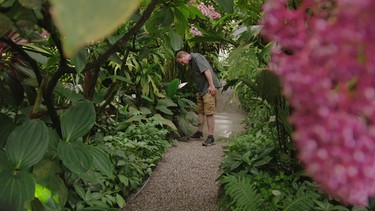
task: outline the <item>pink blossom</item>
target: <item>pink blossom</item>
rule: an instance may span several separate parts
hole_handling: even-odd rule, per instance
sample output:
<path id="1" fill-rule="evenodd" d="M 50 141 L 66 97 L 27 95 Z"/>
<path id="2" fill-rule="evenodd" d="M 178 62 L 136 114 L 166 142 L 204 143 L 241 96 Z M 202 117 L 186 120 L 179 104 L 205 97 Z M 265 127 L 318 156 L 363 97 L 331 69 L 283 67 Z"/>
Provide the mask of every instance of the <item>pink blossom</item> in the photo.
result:
<path id="1" fill-rule="evenodd" d="M 210 18 L 217 19 L 221 18 L 221 14 L 220 14 L 214 10 L 216 9 L 211 5 L 207 6 L 202 2 L 203 3 L 200 3 L 197 7 L 206 17 Z"/>
<path id="2" fill-rule="evenodd" d="M 287 0 L 268 0 L 264 6 L 264 16 L 262 20 L 264 36 L 278 43 L 273 48 L 270 68 L 279 75 L 283 83 L 283 92 L 290 102 L 294 110 L 290 120 L 295 127 L 293 137 L 299 150 L 299 157 L 305 165 L 307 171 L 323 190 L 349 204 L 366 205 L 369 197 L 375 196 L 375 61 L 374 57 L 375 49 L 375 27 L 373 23 L 375 16 L 375 1 L 369 0 L 303 0 L 297 9 L 287 9 Z"/>
<path id="3" fill-rule="evenodd" d="M 190 33 L 194 36 L 203 36 L 202 32 L 197 28 L 193 26 L 195 25 L 191 25 L 190 29 Z"/>
<path id="4" fill-rule="evenodd" d="M 195 0 L 190 0 L 187 4 L 191 5 L 195 3 Z"/>

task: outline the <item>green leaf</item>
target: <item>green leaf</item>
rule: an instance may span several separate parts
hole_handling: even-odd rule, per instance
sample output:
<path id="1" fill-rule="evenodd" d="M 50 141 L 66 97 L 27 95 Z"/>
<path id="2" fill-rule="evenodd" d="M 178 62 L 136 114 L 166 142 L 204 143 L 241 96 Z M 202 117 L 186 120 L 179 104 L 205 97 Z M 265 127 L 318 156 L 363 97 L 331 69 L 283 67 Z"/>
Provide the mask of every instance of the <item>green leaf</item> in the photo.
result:
<path id="1" fill-rule="evenodd" d="M 13 123 L 13 119 L 4 114 L 0 114 L 0 148 L 2 148 L 6 141 L 11 131 L 15 128 L 15 124 Z"/>
<path id="2" fill-rule="evenodd" d="M 0 37 L 2 37 L 8 33 L 11 29 L 13 26 L 13 24 L 11 20 L 5 15 L 1 13 L 0 14 Z"/>
<path id="3" fill-rule="evenodd" d="M 83 95 L 77 93 L 70 89 L 66 88 L 60 83 L 58 83 L 54 90 L 57 94 L 70 100 L 73 102 L 76 102 L 84 98 Z"/>
<path id="4" fill-rule="evenodd" d="M 49 208 L 44 210 L 58 210 L 58 201 L 56 195 L 47 187 L 45 187 L 37 183 L 36 182 L 35 198 L 40 199 L 38 200 Z M 56 209 L 51 209 L 51 208 L 55 208 Z"/>
<path id="5" fill-rule="evenodd" d="M 159 27 L 163 20 L 163 16 L 164 16 L 163 12 L 154 12 L 148 20 L 145 25 L 148 32 L 152 33 L 156 33 L 157 32 Z"/>
<path id="6" fill-rule="evenodd" d="M 118 206 L 120 207 L 124 207 L 126 204 L 125 200 L 124 199 L 121 195 L 117 194 L 116 195 L 116 201 Z"/>
<path id="7" fill-rule="evenodd" d="M 158 101 L 158 105 L 169 107 L 176 107 L 178 106 L 174 101 L 169 98 L 165 98 L 163 99 L 159 99 Z"/>
<path id="8" fill-rule="evenodd" d="M 171 30 L 168 33 L 168 34 L 171 46 L 174 51 L 177 51 L 181 49 L 183 45 L 183 41 L 182 37 L 175 31 Z"/>
<path id="9" fill-rule="evenodd" d="M 0 204 L 2 210 L 24 210 L 23 206 L 25 202 L 34 198 L 35 186 L 33 177 L 30 173 L 23 171 L 18 172 L 10 171 L 5 171 L 0 173 Z"/>
<path id="10" fill-rule="evenodd" d="M 5 151 L 0 150 L 0 172 L 7 170 L 12 170 L 12 167 L 5 153 Z"/>
<path id="11" fill-rule="evenodd" d="M 166 119 L 159 114 L 155 114 L 154 117 L 160 121 L 162 122 L 162 124 L 167 126 L 173 130 L 173 131 L 177 131 L 177 127 L 176 126 L 171 120 L 167 119 Z"/>
<path id="12" fill-rule="evenodd" d="M 179 84 L 179 82 L 180 84 L 179 79 L 175 78 L 177 79 L 174 79 L 168 84 L 166 92 L 168 97 L 172 99 L 177 92 L 178 90 Z"/>
<path id="13" fill-rule="evenodd" d="M 79 185 L 75 183 L 74 186 L 73 184 L 76 193 L 84 200 L 86 199 L 85 196 L 86 195 L 84 189 Z"/>
<path id="14" fill-rule="evenodd" d="M 174 19 L 174 15 L 173 10 L 169 7 L 164 7 L 162 11 L 163 17 L 162 23 L 161 26 L 164 27 L 168 27 L 173 23 Z"/>
<path id="15" fill-rule="evenodd" d="M 73 141 L 85 135 L 91 129 L 95 122 L 96 117 L 96 113 L 92 102 L 88 101 L 82 101 L 75 104 L 62 114 L 61 119 L 61 127 L 63 139 L 68 142 Z"/>
<path id="16" fill-rule="evenodd" d="M 86 173 L 91 167 L 93 163 L 93 158 L 90 153 L 90 149 L 84 144 L 80 142 L 70 142 L 60 141 L 58 145 L 58 155 L 66 167 L 79 176 L 82 174 Z"/>
<path id="17" fill-rule="evenodd" d="M 49 160 L 42 160 L 39 162 L 33 168 L 33 175 L 35 176 L 37 183 L 44 186 L 49 189 L 54 193 L 58 195 L 59 202 L 62 206 L 66 203 L 68 195 L 68 191 L 66 185 L 65 187 L 64 181 L 58 176 L 61 172 L 62 174 L 62 169 L 59 164 L 60 160 L 53 161 Z"/>
<path id="18" fill-rule="evenodd" d="M 75 65 L 76 72 L 79 74 L 81 73 L 84 68 L 85 68 L 88 57 L 88 53 L 86 49 L 87 48 L 82 48 L 73 58 L 72 56 L 71 63 Z"/>
<path id="19" fill-rule="evenodd" d="M 91 0 L 89 3 L 85 0 L 50 0 L 52 4 L 51 13 L 55 23 L 64 38 L 63 43 L 64 50 L 67 57 L 73 56 L 81 47 L 90 42 L 101 40 L 112 33 L 122 24 L 128 20 L 138 7 L 140 3 L 140 0 Z"/>
<path id="20" fill-rule="evenodd" d="M 182 12 L 178 9 L 176 9 L 175 12 L 175 21 L 176 29 L 177 33 L 181 35 L 182 36 L 184 35 L 188 28 L 189 24 L 187 19 Z"/>
<path id="21" fill-rule="evenodd" d="M 154 108 L 164 113 L 169 115 L 173 115 L 173 112 L 165 106 L 163 105 L 159 105 Z"/>
<path id="22" fill-rule="evenodd" d="M 133 84 L 133 82 L 129 79 L 125 77 L 116 75 L 111 75 L 113 76 L 107 77 L 113 80 L 114 81 L 118 80 L 121 81 L 122 81 L 129 84 Z"/>
<path id="23" fill-rule="evenodd" d="M 40 0 L 18 0 L 19 3 L 24 7 L 29 9 L 33 9 L 37 7 L 41 7 L 42 3 L 42 1 Z"/>
<path id="24" fill-rule="evenodd" d="M 93 162 L 94 166 L 95 167 L 102 173 L 110 178 L 114 178 L 114 166 L 111 161 L 108 155 L 103 150 L 98 147 L 92 146 L 90 146 L 90 153 L 93 158 Z"/>
<path id="25" fill-rule="evenodd" d="M 18 169 L 28 168 L 37 163 L 43 157 L 47 150 L 49 137 L 47 128 L 43 122 L 39 120 L 30 120 L 17 127 L 13 130 L 9 136 L 5 147 L 7 156 L 14 167 Z"/>
<path id="26" fill-rule="evenodd" d="M 215 0 L 222 9 L 226 12 L 231 13 L 233 12 L 234 2 L 233 0 Z"/>

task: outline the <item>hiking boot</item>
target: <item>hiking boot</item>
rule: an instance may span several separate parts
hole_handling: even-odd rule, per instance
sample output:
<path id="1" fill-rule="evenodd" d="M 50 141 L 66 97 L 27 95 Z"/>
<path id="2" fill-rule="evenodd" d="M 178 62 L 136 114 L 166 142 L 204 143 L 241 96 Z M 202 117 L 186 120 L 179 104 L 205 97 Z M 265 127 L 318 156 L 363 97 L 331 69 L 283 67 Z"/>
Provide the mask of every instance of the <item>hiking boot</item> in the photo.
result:
<path id="1" fill-rule="evenodd" d="M 199 131 L 198 131 L 191 136 L 189 137 L 192 139 L 201 139 L 199 138 L 203 137 L 203 133 Z"/>
<path id="2" fill-rule="evenodd" d="M 207 137 L 206 142 L 205 140 L 202 144 L 202 146 L 210 146 L 215 144 L 214 141 L 214 137 L 212 136 L 208 136 L 208 139 Z"/>

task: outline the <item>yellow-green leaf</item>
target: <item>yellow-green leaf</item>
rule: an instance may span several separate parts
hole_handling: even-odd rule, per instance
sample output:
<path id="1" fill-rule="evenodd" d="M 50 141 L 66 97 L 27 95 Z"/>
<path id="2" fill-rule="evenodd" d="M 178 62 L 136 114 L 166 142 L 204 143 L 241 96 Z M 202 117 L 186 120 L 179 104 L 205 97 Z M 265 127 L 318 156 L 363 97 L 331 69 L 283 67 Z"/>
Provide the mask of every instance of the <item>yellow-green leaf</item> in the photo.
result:
<path id="1" fill-rule="evenodd" d="M 64 36 L 63 45 L 66 57 L 72 57 L 80 48 L 88 43 L 102 40 L 112 33 L 122 24 L 126 22 L 139 6 L 141 0 L 93 0 L 89 1 L 85 0 L 50 0 L 52 4 L 51 13 L 60 33 Z"/>

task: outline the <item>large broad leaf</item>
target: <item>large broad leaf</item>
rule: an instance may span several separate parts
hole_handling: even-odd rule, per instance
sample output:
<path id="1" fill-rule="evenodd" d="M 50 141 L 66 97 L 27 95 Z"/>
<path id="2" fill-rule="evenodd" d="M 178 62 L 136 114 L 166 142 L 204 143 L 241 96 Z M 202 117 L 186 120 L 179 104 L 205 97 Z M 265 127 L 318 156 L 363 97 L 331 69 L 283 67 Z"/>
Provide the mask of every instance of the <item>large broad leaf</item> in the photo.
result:
<path id="1" fill-rule="evenodd" d="M 23 171 L 17 172 L 9 171 L 5 171 L 0 173 L 0 202 L 1 210 L 24 210 L 23 206 L 25 202 L 34 198 L 35 186 L 34 182 L 33 177 L 30 173 Z"/>
<path id="2" fill-rule="evenodd" d="M 139 6 L 140 0 L 92 0 L 88 2 L 87 0 L 50 0 L 52 4 L 51 12 L 54 20 L 59 30 L 64 37 L 63 44 L 66 56 L 69 57 L 73 56 L 81 47 L 87 43 L 100 40 L 108 36 L 115 31 L 118 27 L 129 19 L 129 18 Z"/>
<path id="3" fill-rule="evenodd" d="M 61 119 L 61 127 L 63 139 L 68 142 L 73 141 L 83 136 L 91 129 L 95 122 L 96 117 L 96 113 L 92 102 L 88 101 L 82 101 L 78 102 L 71 107 L 64 113 L 62 114 Z"/>
<path id="4" fill-rule="evenodd" d="M 171 46 L 174 51 L 177 51 L 181 49 L 183 45 L 183 40 L 181 36 L 176 32 L 172 30 L 168 32 L 168 34 Z"/>
<path id="5" fill-rule="evenodd" d="M 176 93 L 178 89 L 180 83 L 178 79 L 174 79 L 168 84 L 166 92 L 168 97 L 172 99 Z"/>
<path id="6" fill-rule="evenodd" d="M 233 12 L 234 2 L 233 0 L 215 0 L 222 9 L 226 12 L 231 13 Z"/>
<path id="7" fill-rule="evenodd" d="M 38 120 L 31 120 L 27 121 L 13 130 L 9 136 L 5 147 L 7 156 L 9 160 L 15 168 L 20 169 L 26 168 L 30 167 L 38 162 L 43 157 L 46 152 L 48 145 L 48 129 L 42 121 Z"/>
<path id="8" fill-rule="evenodd" d="M 9 161 L 5 153 L 5 151 L 0 150 L 0 172 L 7 170 L 11 170 L 13 169 L 9 162 Z"/>
<path id="9" fill-rule="evenodd" d="M 58 155 L 66 167 L 79 176 L 82 174 L 86 173 L 91 167 L 93 163 L 93 158 L 88 147 L 88 146 L 83 143 L 79 142 L 70 142 L 60 141 L 58 145 Z"/>
<path id="10" fill-rule="evenodd" d="M 0 149 L 4 145 L 11 131 L 15 128 L 15 124 L 13 123 L 13 119 L 4 114 L 0 114 Z"/>
<path id="11" fill-rule="evenodd" d="M 175 11 L 175 25 L 177 33 L 181 35 L 181 36 L 185 36 L 184 35 L 188 28 L 189 24 L 187 18 L 179 8 L 178 7 Z"/>
<path id="12" fill-rule="evenodd" d="M 91 146 L 89 147 L 90 151 L 91 156 L 92 154 L 93 159 L 93 163 L 95 168 L 97 169 L 102 173 L 110 178 L 113 178 L 114 176 L 114 166 L 111 161 L 108 155 L 103 150 L 98 147 Z"/>
<path id="13" fill-rule="evenodd" d="M 38 183 L 45 188 L 47 188 L 55 194 L 57 194 L 59 203 L 63 206 L 66 202 L 68 197 L 68 192 L 67 188 L 64 183 L 64 182 L 59 176 L 62 172 L 63 171 L 61 167 L 60 168 L 59 160 L 54 161 L 50 160 L 42 160 L 39 162 L 33 168 L 33 174 L 36 178 L 36 182 Z"/>
<path id="14" fill-rule="evenodd" d="M 161 121 L 163 125 L 165 125 L 169 127 L 174 131 L 177 131 L 177 127 L 176 126 L 171 120 L 167 119 L 166 119 L 159 114 L 155 114 L 154 117 L 160 121 Z"/>

